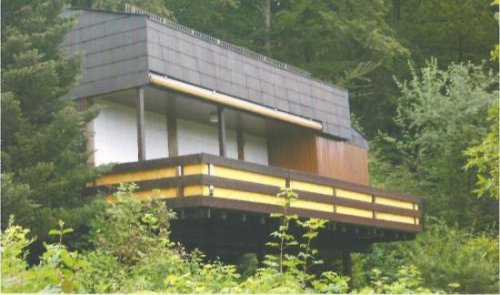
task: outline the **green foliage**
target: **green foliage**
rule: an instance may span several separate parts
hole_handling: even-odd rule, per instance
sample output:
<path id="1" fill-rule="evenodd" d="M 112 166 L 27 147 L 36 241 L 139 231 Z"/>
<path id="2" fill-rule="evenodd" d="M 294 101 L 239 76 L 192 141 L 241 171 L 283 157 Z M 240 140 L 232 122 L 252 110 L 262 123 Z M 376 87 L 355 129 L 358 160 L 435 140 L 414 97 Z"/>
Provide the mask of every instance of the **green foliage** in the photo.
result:
<path id="1" fill-rule="evenodd" d="M 205 264 L 201 263 L 197 265 L 193 272 L 184 273 L 179 275 L 170 275 L 166 277 L 165 284 L 167 287 L 167 292 L 178 293 L 237 293 L 241 292 L 238 286 L 237 280 L 240 276 L 236 272 L 236 268 L 231 265 L 224 265 L 219 262 Z"/>
<path id="2" fill-rule="evenodd" d="M 117 193 L 113 195 L 115 199 L 103 213 L 98 213 L 91 225 L 94 230 L 91 232 L 91 239 L 94 244 L 99 250 L 114 256 L 122 263 L 131 265 L 135 264 L 153 253 L 158 253 L 170 247 L 169 234 L 169 223 L 171 218 L 174 218 L 174 213 L 166 208 L 165 202 L 155 197 L 150 201 L 143 203 L 134 197 L 134 192 L 138 187 L 134 184 L 121 184 Z"/>
<path id="3" fill-rule="evenodd" d="M 442 220 L 429 218 L 426 227 L 426 231 L 418 235 L 414 241 L 375 245 L 373 254 L 367 255 L 357 254 L 354 259 L 355 268 L 359 271 L 353 275 L 358 279 L 354 283 L 359 286 L 368 285 L 373 274 L 371 270 L 375 268 L 383 270 L 384 274 L 393 280 L 397 277 L 399 271 L 398 266 L 403 265 L 414 265 L 420 274 L 419 276 L 422 280 L 422 286 L 437 290 L 443 290 L 447 292 L 472 293 L 497 293 L 499 289 L 498 274 L 499 248 L 497 235 L 489 236 L 485 234 L 474 234 L 469 231 L 446 225 Z"/>
<path id="4" fill-rule="evenodd" d="M 422 0 L 400 1 L 399 17 L 395 16 L 392 23 L 402 40 L 412 52 L 412 57 L 418 64 L 423 66 L 426 59 L 434 57 L 441 61 L 445 66 L 455 62 L 469 62 L 478 63 L 488 59 L 491 46 L 499 41 L 496 31 L 498 25 L 494 19 L 490 6 L 491 0 L 468 0 L 458 1 L 446 0 L 442 1 Z"/>
<path id="5" fill-rule="evenodd" d="M 289 233 L 291 222 L 298 219 L 298 215 L 292 215 L 288 213 L 291 203 L 298 198 L 298 195 L 290 189 L 284 189 L 277 195 L 281 202 L 282 213 L 272 213 L 270 218 L 280 218 L 280 224 L 278 229 L 270 234 L 271 237 L 277 241 L 266 242 L 266 245 L 279 251 L 279 255 L 266 255 L 264 262 L 265 265 L 277 269 L 281 275 L 284 273 L 284 268 L 287 267 L 293 270 L 298 262 L 295 258 L 285 253 L 288 248 L 299 245 L 294 236 Z"/>
<path id="6" fill-rule="evenodd" d="M 474 191 L 479 197 L 488 196 L 495 199 L 499 199 L 500 158 L 499 143 L 499 109 L 498 101 L 492 105 L 488 111 L 488 118 L 490 126 L 491 126 L 489 131 L 485 136 L 480 144 L 468 148 L 464 153 L 468 159 L 465 168 L 469 169 L 473 168 L 477 170 L 476 174 L 477 178 L 476 185 L 477 188 Z"/>
<path id="7" fill-rule="evenodd" d="M 318 253 L 317 249 L 312 248 L 312 242 L 318 235 L 320 229 L 324 228 L 328 221 L 323 219 L 313 218 L 305 221 L 301 221 L 297 219 L 296 222 L 300 227 L 307 231 L 302 235 L 304 242 L 299 244 L 300 251 L 297 256 L 300 260 L 302 269 L 305 274 L 310 267 L 310 266 L 323 263 L 323 261 L 319 259 L 315 259 Z"/>
<path id="8" fill-rule="evenodd" d="M 259 52 L 263 50 L 265 41 L 266 32 L 264 24 L 264 20 L 261 8 L 264 0 L 213 0 L 207 1 L 189 2 L 181 0 L 166 0 L 166 6 L 172 10 L 175 18 L 179 23 L 221 39 Z"/>
<path id="9" fill-rule="evenodd" d="M 171 18 L 172 14 L 170 10 L 164 5 L 164 1 L 160 0 L 93 0 L 91 5 L 88 5 L 88 3 L 75 3 L 76 5 L 83 4 L 84 7 L 89 6 L 94 9 L 104 10 L 111 11 L 125 11 L 125 4 L 133 5 L 134 6 L 147 11 L 152 12 L 159 16 L 164 17 Z"/>
<path id="10" fill-rule="evenodd" d="M 419 271 L 413 266 L 401 266 L 393 277 L 386 276 L 378 269 L 371 269 L 370 284 L 360 289 L 353 292 L 355 294 L 413 294 L 431 293 L 431 290 L 422 286 L 422 279 Z"/>
<path id="11" fill-rule="evenodd" d="M 445 70 L 440 70 L 436 60 L 432 59 L 426 66 L 418 70 L 410 66 L 412 78 L 404 82 L 398 82 L 401 92 L 401 96 L 398 102 L 396 121 L 400 133 L 399 137 L 381 136 L 372 145 L 373 156 L 378 157 L 371 167 L 375 185 L 396 184 L 393 188 L 411 192 L 426 197 L 426 214 L 443 216 L 450 223 L 456 222 L 464 226 L 476 225 L 481 229 L 497 219 L 491 204 L 471 197 L 475 176 L 472 172 L 462 170 L 467 160 L 463 153 L 470 145 L 478 143 L 487 131 L 488 123 L 484 115 L 486 111 L 497 98 L 499 92 L 491 90 L 498 78 L 490 72 L 485 72 L 483 67 L 470 64 L 452 64 Z M 388 145 L 392 146 L 392 150 L 383 150 Z M 377 165 L 381 162 L 388 162 L 383 165 Z"/>
<path id="12" fill-rule="evenodd" d="M 7 224 L 7 217 L 11 214 L 18 216 L 20 224 L 31 228 L 34 235 L 45 240 L 51 225 L 64 215 L 65 210 L 73 210 L 66 217 L 74 217 L 66 219 L 72 226 L 79 226 L 83 212 L 74 210 L 89 201 L 81 198 L 81 191 L 86 182 L 94 178 L 95 173 L 92 167 L 86 162 L 90 153 L 81 151 L 85 141 L 83 128 L 96 114 L 95 110 L 87 112 L 77 112 L 73 104 L 67 99 L 63 98 L 74 84 L 80 69 L 80 60 L 78 56 L 66 57 L 59 47 L 64 37 L 74 24 L 73 19 L 62 19 L 59 15 L 65 6 L 65 1 L 55 1 L 2 1 L 2 46 L 1 50 L 2 88 L 1 104 L 2 132 L 1 136 L 2 144 L 2 194 L 3 202 L 2 227 Z"/>
<path id="13" fill-rule="evenodd" d="M 61 220 L 59 230 L 51 231 L 59 236 L 59 243 L 55 244 L 45 244 L 46 250 L 41 258 L 40 264 L 29 268 L 25 260 L 27 254 L 26 249 L 33 240 L 28 240 L 26 237 L 29 231 L 13 223 L 13 217 L 11 217 L 7 228 L 2 236 L 2 292 L 22 293 L 47 292 L 74 292 L 74 286 L 72 279 L 73 274 L 81 265 L 79 258 L 78 253 L 68 251 L 66 247 L 61 243 L 63 235 L 70 232 L 71 228 L 63 229 L 64 224 Z"/>
<path id="14" fill-rule="evenodd" d="M 25 238 L 29 231 L 28 229 L 24 229 L 18 225 L 14 225 L 14 219 L 11 215 L 7 228 L 2 235 L 1 245 L 2 257 L 1 261 L 2 277 L 2 292 L 10 292 L 15 291 L 18 286 L 22 284 L 21 280 L 19 278 L 21 273 L 23 273 L 27 268 L 27 264 L 25 260 L 27 255 L 25 248 L 33 241 Z"/>
<path id="15" fill-rule="evenodd" d="M 50 234 L 58 237 L 59 242 L 55 244 L 45 244 L 46 250 L 42 256 L 40 264 L 29 268 L 25 261 L 26 253 L 24 249 L 32 242 L 26 238 L 27 230 L 10 223 L 2 238 L 2 292 L 58 292 L 101 293 L 149 291 L 172 293 L 292 293 L 314 292 L 343 293 L 347 291 L 347 279 L 332 272 L 325 272 L 318 278 L 312 275 L 306 275 L 307 265 L 314 262 L 316 252 L 310 245 L 317 231 L 323 227 L 325 221 L 317 220 L 303 221 L 305 242 L 302 248 L 303 260 L 289 253 L 283 253 L 284 259 L 282 273 L 276 266 L 260 268 L 242 278 L 233 265 L 225 265 L 218 261 L 206 262 L 202 253 L 196 250 L 187 254 L 182 247 L 169 242 L 168 235 L 169 220 L 174 217 L 171 211 L 166 209 L 164 203 L 154 199 L 141 203 L 134 198 L 135 185 L 122 185 L 114 196 L 114 203 L 108 205 L 107 210 L 96 218 L 92 225 L 95 248 L 82 254 L 68 251 L 62 243 L 63 236 L 73 230 L 64 227 L 64 222 L 60 221 L 58 229 L 51 230 Z M 284 205 L 289 205 L 295 194 L 290 190 L 285 190 L 282 194 Z M 128 249 L 123 249 L 128 238 Z M 304 271 L 300 271 L 298 266 L 302 264 Z M 281 225 L 280 233 L 285 232 Z M 115 231 L 126 231 L 119 234 Z"/>
<path id="16" fill-rule="evenodd" d="M 289 213 L 290 206 L 292 202 L 298 199 L 298 196 L 292 189 L 286 188 L 277 195 L 281 202 L 282 212 L 271 214 L 271 218 L 280 218 L 280 224 L 277 231 L 272 232 L 270 236 L 274 241 L 268 242 L 266 245 L 278 251 L 278 255 L 267 254 L 263 263 L 267 268 L 261 269 L 254 277 L 258 280 L 267 280 L 276 277 L 274 284 L 261 282 L 259 283 L 271 289 L 263 289 L 259 288 L 259 292 L 269 293 L 280 292 L 292 293 L 297 292 L 299 285 L 306 289 L 309 285 L 317 292 L 342 293 L 348 290 L 348 279 L 330 271 L 325 272 L 318 278 L 314 275 L 307 272 L 312 265 L 324 264 L 322 260 L 318 258 L 318 250 L 312 247 L 312 242 L 319 235 L 319 230 L 325 227 L 327 220 L 312 218 L 305 221 L 300 220 L 298 216 Z M 296 237 L 291 233 L 291 229 L 296 224 L 298 228 L 304 230 L 301 241 L 297 241 Z M 254 278 L 248 278 L 244 284 L 254 284 Z M 298 253 L 294 256 L 295 250 L 298 245 Z M 294 284 L 289 283 L 294 280 Z"/>
<path id="17" fill-rule="evenodd" d="M 248 278 L 240 284 L 242 293 L 266 293 L 293 294 L 302 293 L 305 291 L 302 283 L 293 272 L 285 272 L 281 274 L 274 268 L 262 268 L 253 276 Z"/>
<path id="18" fill-rule="evenodd" d="M 312 280 L 311 283 L 313 287 L 315 292 L 322 293 L 333 294 L 331 293 L 337 294 L 341 294 L 346 293 L 349 289 L 348 282 L 351 278 L 343 277 L 334 272 L 330 271 L 322 272 L 320 279 Z"/>
<path id="19" fill-rule="evenodd" d="M 258 266 L 259 262 L 256 254 L 254 253 L 244 253 L 240 259 L 237 271 L 245 278 L 255 274 L 258 268 Z"/>
<path id="20" fill-rule="evenodd" d="M 284 268 L 281 274 L 277 266 L 259 268 L 255 273 L 242 278 L 234 266 L 225 265 L 220 262 L 205 262 L 203 254 L 198 251 L 187 253 L 180 247 L 168 242 L 168 222 L 155 221 L 155 216 L 173 217 L 171 213 L 165 212 L 165 208 L 157 210 L 152 204 L 157 201 L 142 203 L 133 200 L 133 185 L 121 187 L 114 204 L 110 204 L 106 215 L 117 223 L 128 224 L 134 233 L 149 237 L 142 239 L 148 247 L 135 243 L 129 244 L 133 250 L 127 252 L 111 250 L 111 243 L 120 248 L 124 240 L 113 237 L 104 242 L 96 242 L 96 249 L 82 254 L 68 251 L 61 242 L 46 245 L 46 250 L 39 265 L 29 268 L 25 261 L 26 253 L 24 249 L 33 241 L 26 238 L 28 231 L 10 222 L 2 237 L 2 292 L 67 292 L 100 293 L 150 291 L 172 293 L 303 293 L 311 292 L 324 293 L 345 293 L 348 289 L 348 279 L 330 271 L 323 272 L 319 277 L 306 274 L 303 268 L 314 259 L 313 249 L 306 250 L 318 229 L 322 229 L 324 221 L 316 220 L 300 221 L 304 230 L 301 254 L 310 253 L 311 261 L 293 255 L 288 251 L 284 253 Z M 498 291 L 498 238 L 492 236 L 472 234 L 468 231 L 448 226 L 440 220 L 429 219 L 426 232 L 419 235 L 415 241 L 376 245 L 373 254 L 364 256 L 360 254 L 354 256 L 356 293 L 388 293 L 397 294 L 438 292 L 438 291 L 466 293 L 494 293 Z M 106 238 L 111 231 L 105 227 L 124 229 L 110 223 L 95 222 L 93 230 L 98 231 L 101 238 Z M 71 229 L 64 228 L 64 223 L 60 221 L 58 229 L 50 231 L 61 240 Z M 293 191 L 284 191 L 283 196 L 293 197 Z M 136 260 L 129 258 L 140 252 L 141 259 Z M 141 217 L 127 219 L 133 213 Z M 137 225 L 139 219 L 142 226 Z"/>

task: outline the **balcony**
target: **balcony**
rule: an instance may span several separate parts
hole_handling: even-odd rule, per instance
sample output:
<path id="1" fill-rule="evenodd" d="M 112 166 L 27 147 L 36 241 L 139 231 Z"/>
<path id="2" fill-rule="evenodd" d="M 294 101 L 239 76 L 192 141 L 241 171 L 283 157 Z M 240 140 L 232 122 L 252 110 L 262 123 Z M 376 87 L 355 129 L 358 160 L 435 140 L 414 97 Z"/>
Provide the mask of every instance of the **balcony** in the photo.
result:
<path id="1" fill-rule="evenodd" d="M 412 238 L 423 229 L 421 224 L 422 210 L 420 198 L 306 173 L 282 168 L 268 166 L 206 154 L 191 155 L 119 164 L 115 165 L 110 172 L 88 185 L 89 190 L 93 192 L 100 191 L 105 193 L 109 198 L 119 183 L 133 182 L 140 186 L 136 196 L 143 201 L 154 196 L 165 199 L 169 207 L 179 211 L 195 208 L 204 208 L 249 214 L 267 214 L 280 211 L 279 201 L 276 195 L 283 187 L 290 187 L 298 194 L 299 199 L 291 203 L 290 213 L 306 218 L 314 217 L 326 219 L 331 221 L 330 229 L 343 231 L 347 228 L 354 229 L 358 233 L 362 232 L 367 242 L 394 240 Z"/>

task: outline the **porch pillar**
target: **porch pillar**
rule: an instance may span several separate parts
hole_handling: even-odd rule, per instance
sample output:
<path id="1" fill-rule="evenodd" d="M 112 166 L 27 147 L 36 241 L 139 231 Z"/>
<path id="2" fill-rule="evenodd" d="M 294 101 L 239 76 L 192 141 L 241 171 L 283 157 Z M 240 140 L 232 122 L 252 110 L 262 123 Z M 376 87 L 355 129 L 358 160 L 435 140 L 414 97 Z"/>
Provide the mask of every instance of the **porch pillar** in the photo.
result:
<path id="1" fill-rule="evenodd" d="M 178 149 L 177 128 L 177 120 L 175 110 L 173 111 L 169 111 L 167 115 L 167 135 L 168 145 L 169 157 L 173 157 L 178 156 Z"/>
<path id="2" fill-rule="evenodd" d="M 145 143 L 145 125 L 144 102 L 144 91 L 143 87 L 137 87 L 137 103 L 136 107 L 137 123 L 137 134 L 138 156 L 138 161 L 140 162 L 146 160 Z"/>
<path id="3" fill-rule="evenodd" d="M 237 147 L 238 159 L 241 160 L 245 160 L 244 151 L 244 134 L 242 130 L 240 129 L 238 129 L 237 134 Z"/>
<path id="4" fill-rule="evenodd" d="M 226 155 L 226 129 L 224 112 L 224 108 L 222 107 L 218 107 L 217 113 L 218 117 L 218 131 L 219 151 L 219 155 L 223 157 L 227 156 Z"/>

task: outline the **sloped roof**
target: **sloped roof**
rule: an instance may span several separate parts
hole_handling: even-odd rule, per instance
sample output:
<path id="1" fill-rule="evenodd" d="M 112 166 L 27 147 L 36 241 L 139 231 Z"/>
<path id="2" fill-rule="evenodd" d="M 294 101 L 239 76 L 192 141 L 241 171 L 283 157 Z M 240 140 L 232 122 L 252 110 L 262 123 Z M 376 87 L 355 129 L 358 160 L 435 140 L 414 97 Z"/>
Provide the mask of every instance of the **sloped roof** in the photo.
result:
<path id="1" fill-rule="evenodd" d="M 151 15 L 84 10 L 80 14 L 77 24 L 69 34 L 61 46 L 70 52 L 81 52 L 84 56 L 84 68 L 81 83 L 71 91 L 71 96 L 77 98 L 93 96 L 122 89 L 149 84 L 148 73 L 154 73 L 163 75 L 185 82 L 283 111 L 323 122 L 323 133 L 352 141 L 356 144 L 366 146 L 366 141 L 351 128 L 347 90 L 335 86 L 312 78 L 307 72 L 245 49 L 198 32 L 170 21 Z"/>

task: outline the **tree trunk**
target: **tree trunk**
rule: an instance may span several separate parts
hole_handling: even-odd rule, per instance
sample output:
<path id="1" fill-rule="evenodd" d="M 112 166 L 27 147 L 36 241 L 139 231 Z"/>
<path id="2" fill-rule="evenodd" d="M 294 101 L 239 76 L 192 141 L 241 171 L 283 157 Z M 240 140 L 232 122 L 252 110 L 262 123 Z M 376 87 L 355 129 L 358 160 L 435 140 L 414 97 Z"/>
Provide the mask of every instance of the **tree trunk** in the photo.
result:
<path id="1" fill-rule="evenodd" d="M 272 54 L 271 53 L 270 34 L 271 36 L 271 1 L 273 0 L 265 0 L 263 9 L 265 25 L 265 42 L 264 46 L 265 52 L 268 55 Z"/>

